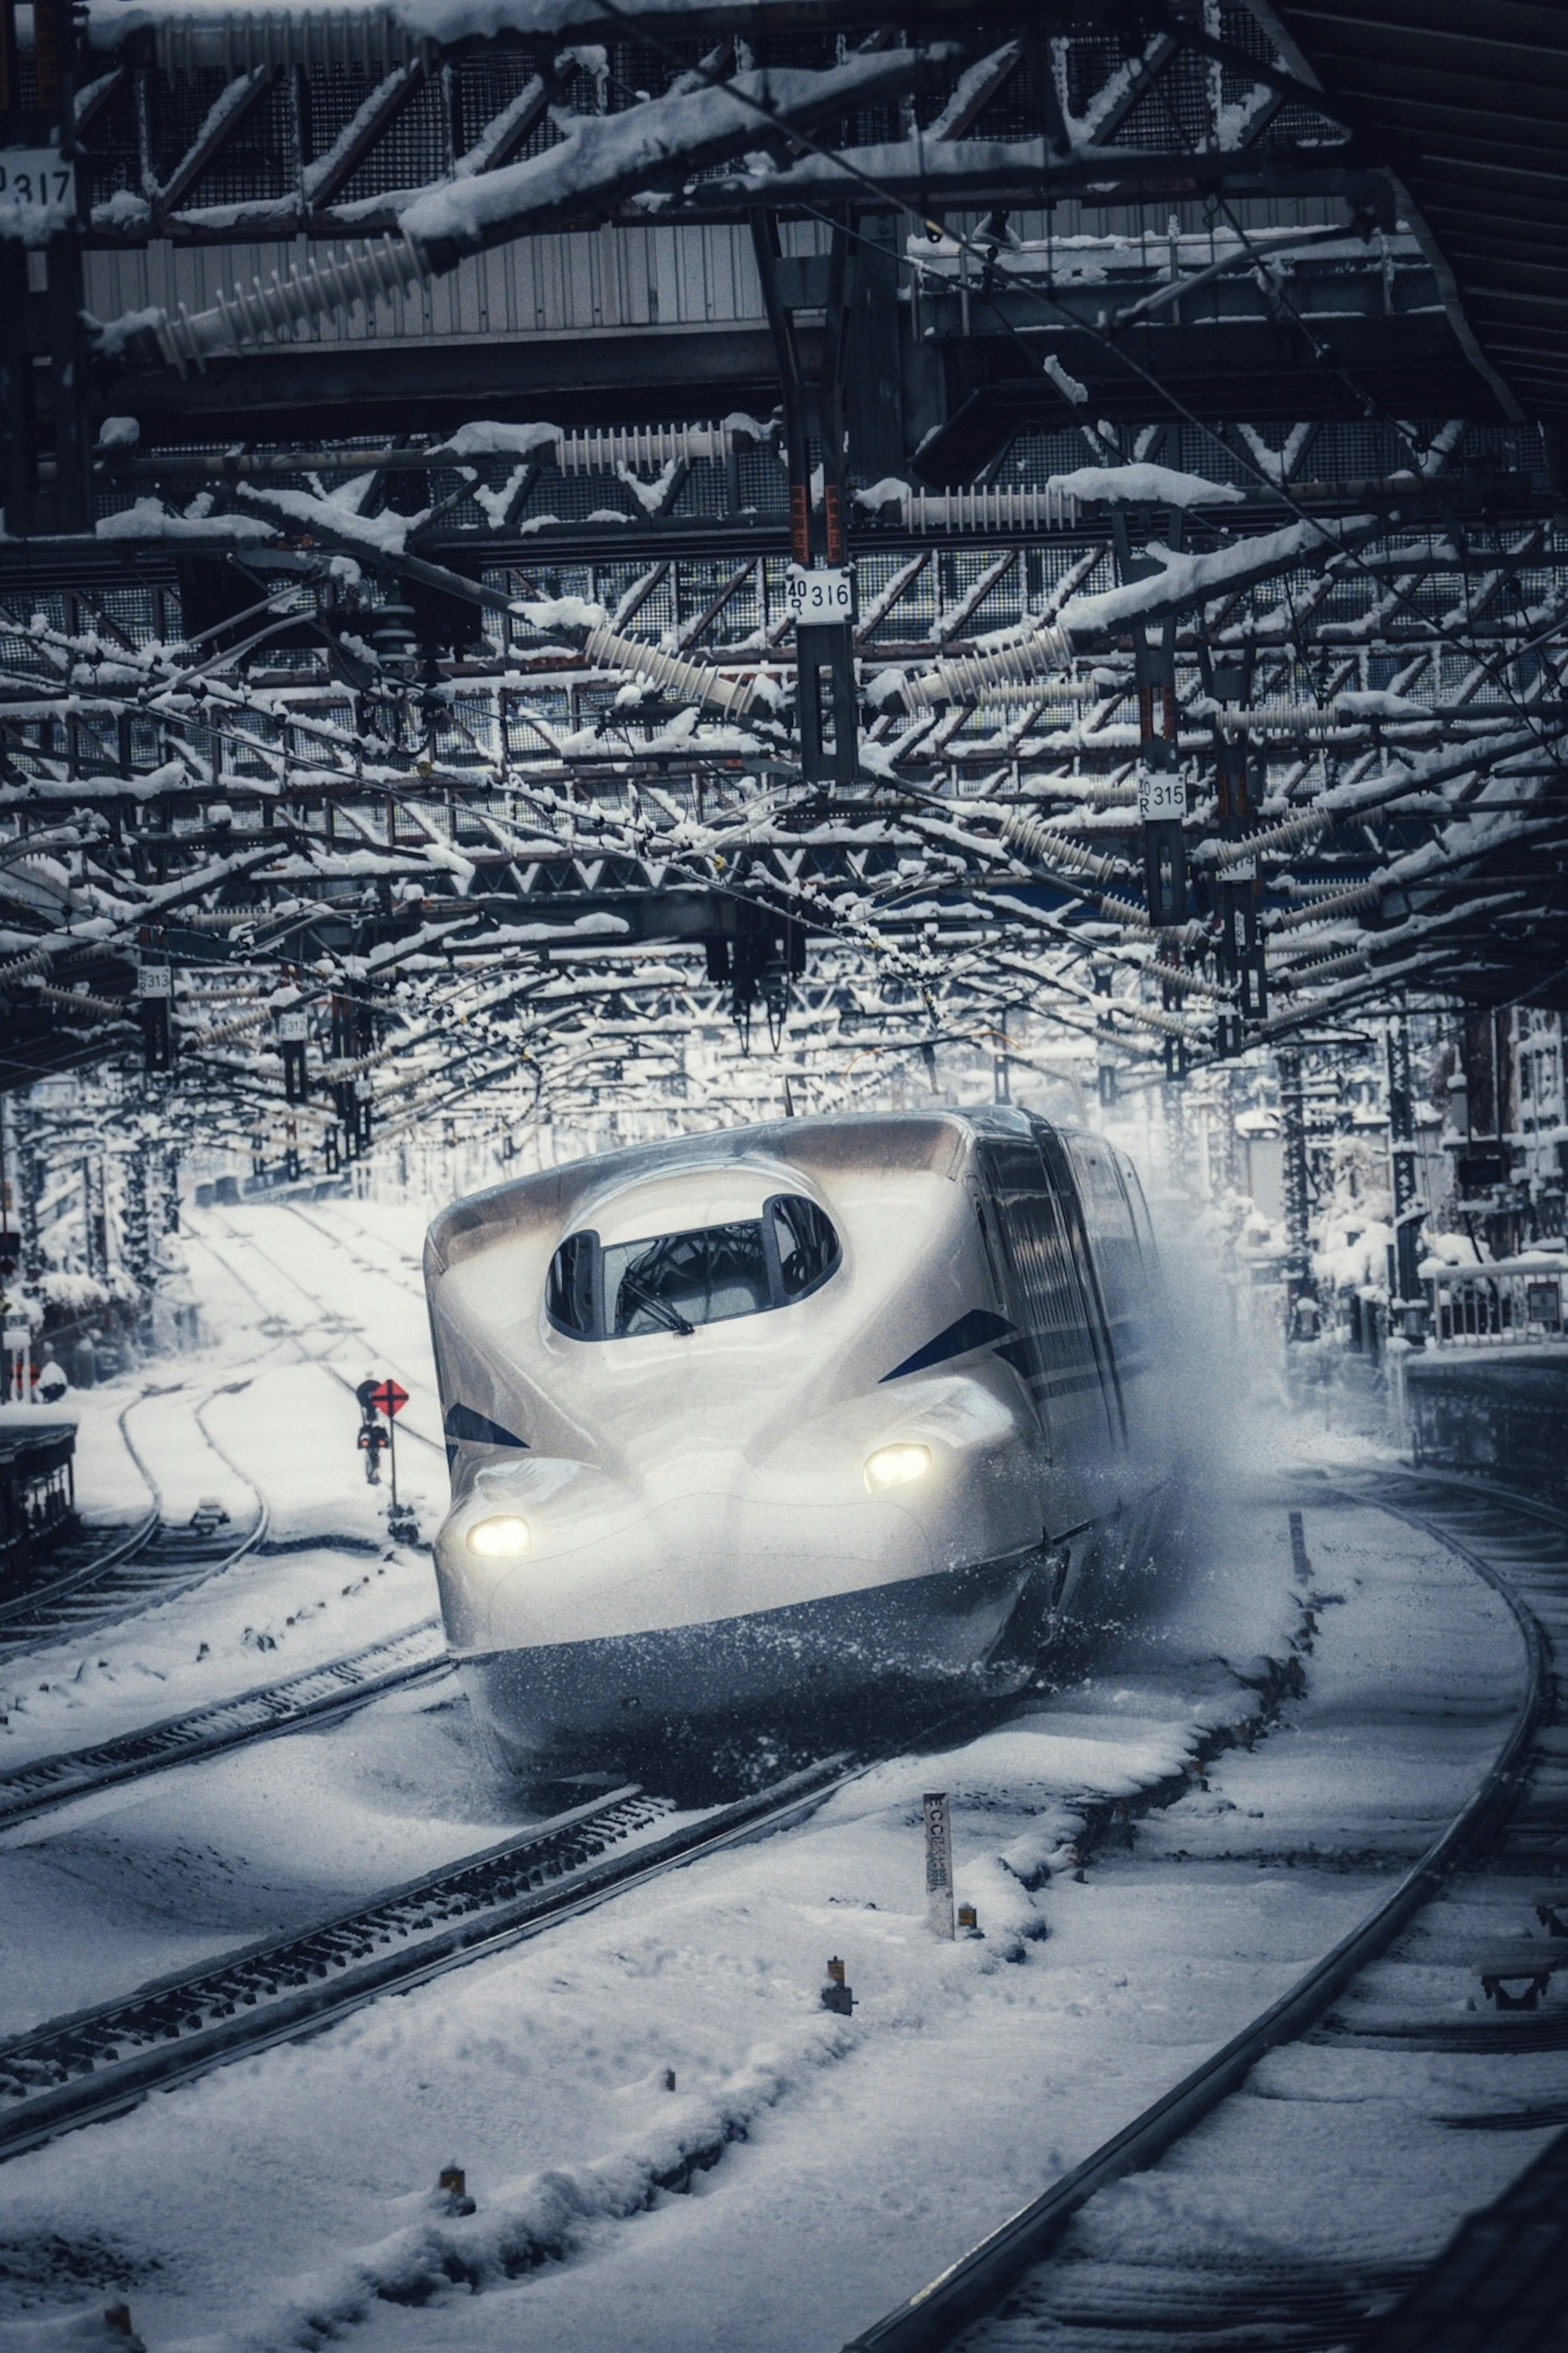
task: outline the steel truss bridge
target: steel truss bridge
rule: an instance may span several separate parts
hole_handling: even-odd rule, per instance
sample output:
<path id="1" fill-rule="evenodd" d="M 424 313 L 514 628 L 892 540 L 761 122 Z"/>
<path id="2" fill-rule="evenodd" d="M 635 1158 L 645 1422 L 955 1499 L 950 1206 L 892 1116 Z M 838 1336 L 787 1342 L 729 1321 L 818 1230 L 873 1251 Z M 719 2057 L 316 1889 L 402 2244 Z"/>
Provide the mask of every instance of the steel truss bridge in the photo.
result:
<path id="1" fill-rule="evenodd" d="M 1391 0 L 1345 24 L 1310 5 L 867 5 L 867 0 L 395 0 L 379 6 L 36 0 L 31 47 L 0 0 L 5 509 L 0 559 L 0 961 L 5 1085 L 118 1057 L 180 1082 L 177 1119 L 356 1149 L 457 1108 L 585 1104 L 778 1103 L 767 1056 L 691 1057 L 694 1039 L 773 1040 L 812 1105 L 875 1092 L 889 1062 L 1042 1015 L 1115 1086 L 1414 1006 L 1564 1004 L 1565 852 L 1565 31 L 1546 7 Z"/>

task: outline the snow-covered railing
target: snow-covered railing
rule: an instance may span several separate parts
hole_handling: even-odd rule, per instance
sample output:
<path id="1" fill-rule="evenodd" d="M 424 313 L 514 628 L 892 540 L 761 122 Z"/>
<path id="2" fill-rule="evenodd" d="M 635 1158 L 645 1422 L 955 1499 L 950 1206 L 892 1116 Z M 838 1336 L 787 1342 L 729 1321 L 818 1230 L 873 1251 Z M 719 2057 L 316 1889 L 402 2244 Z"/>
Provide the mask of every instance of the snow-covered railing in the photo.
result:
<path id="1" fill-rule="evenodd" d="M 1433 1343 L 1438 1347 L 1469 1348 L 1537 1344 L 1563 1337 L 1563 1285 L 1568 1261 L 1559 1252 L 1533 1251 L 1510 1259 L 1470 1265 L 1448 1265 L 1427 1261 L 1422 1271 L 1433 1303 Z"/>

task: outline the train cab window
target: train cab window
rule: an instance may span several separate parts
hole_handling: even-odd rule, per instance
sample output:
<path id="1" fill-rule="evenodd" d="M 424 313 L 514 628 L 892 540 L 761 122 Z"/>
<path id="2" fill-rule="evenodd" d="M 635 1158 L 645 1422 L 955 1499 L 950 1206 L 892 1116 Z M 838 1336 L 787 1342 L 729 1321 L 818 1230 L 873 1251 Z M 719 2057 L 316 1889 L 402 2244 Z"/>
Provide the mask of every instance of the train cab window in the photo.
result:
<path id="1" fill-rule="evenodd" d="M 547 1280 L 546 1309 L 550 1321 L 559 1328 L 579 1337 L 593 1337 L 595 1331 L 595 1282 L 597 1236 L 590 1231 L 569 1235 L 553 1255 Z"/>
<path id="2" fill-rule="evenodd" d="M 664 1331 L 688 1335 L 698 1327 L 794 1304 L 826 1282 L 840 1264 L 841 1250 L 833 1225 L 815 1203 L 800 1196 L 777 1196 L 765 1204 L 762 1217 L 602 1247 L 595 1233 L 568 1236 L 552 1260 L 546 1288 L 546 1314 L 555 1327 L 584 1339 L 621 1338 Z"/>
<path id="3" fill-rule="evenodd" d="M 787 1300 L 799 1299 L 816 1287 L 836 1269 L 840 1256 L 838 1239 L 829 1220 L 816 1204 L 804 1197 L 780 1196 L 770 1203 L 783 1293 Z"/>
<path id="4" fill-rule="evenodd" d="M 605 1321 L 608 1334 L 617 1337 L 662 1330 L 690 1331 L 697 1325 L 761 1312 L 773 1304 L 761 1220 L 749 1220 L 614 1246 L 604 1250 Z"/>

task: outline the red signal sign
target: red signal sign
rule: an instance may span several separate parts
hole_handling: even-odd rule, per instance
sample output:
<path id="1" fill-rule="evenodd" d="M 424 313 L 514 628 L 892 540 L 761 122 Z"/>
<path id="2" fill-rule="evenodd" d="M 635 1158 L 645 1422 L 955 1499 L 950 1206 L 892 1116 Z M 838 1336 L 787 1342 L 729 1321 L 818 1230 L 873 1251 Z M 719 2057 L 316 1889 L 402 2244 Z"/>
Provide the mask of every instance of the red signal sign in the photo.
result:
<path id="1" fill-rule="evenodd" d="M 389 1378 L 370 1388 L 370 1400 L 376 1409 L 390 1418 L 395 1417 L 407 1401 L 409 1393 L 394 1379 Z"/>

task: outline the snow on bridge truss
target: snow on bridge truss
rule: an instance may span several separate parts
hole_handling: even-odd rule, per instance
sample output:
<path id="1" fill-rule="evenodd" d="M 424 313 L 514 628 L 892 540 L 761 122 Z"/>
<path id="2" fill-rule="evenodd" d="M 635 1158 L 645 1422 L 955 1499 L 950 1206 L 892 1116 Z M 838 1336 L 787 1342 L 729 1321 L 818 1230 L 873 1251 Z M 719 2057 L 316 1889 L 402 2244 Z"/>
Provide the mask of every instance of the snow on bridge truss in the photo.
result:
<path id="1" fill-rule="evenodd" d="M 294 1120 L 386 1135 L 472 1097 L 552 1103 L 777 1100 L 777 1077 L 688 1059 L 694 1035 L 779 1039 L 813 1103 L 850 1099 L 937 1039 L 984 1040 L 1022 1007 L 1107 1068 L 1177 1070 L 1393 1004 L 1552 991 L 1561 972 L 1564 596 L 1553 441 L 1478 371 L 1430 241 L 1366 141 L 1237 8 L 1032 16 L 779 5 L 623 10 L 605 0 L 238 13 L 192 5 L 93 8 L 81 40 L 10 61 L 35 137 L 54 105 L 75 183 L 54 214 L 7 216 L 34 355 L 0 560 L 0 981 L 9 1010 L 6 1082 L 107 1055 L 180 1067 L 195 1101 L 241 1131 L 288 1098 Z"/>

